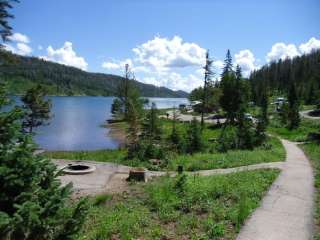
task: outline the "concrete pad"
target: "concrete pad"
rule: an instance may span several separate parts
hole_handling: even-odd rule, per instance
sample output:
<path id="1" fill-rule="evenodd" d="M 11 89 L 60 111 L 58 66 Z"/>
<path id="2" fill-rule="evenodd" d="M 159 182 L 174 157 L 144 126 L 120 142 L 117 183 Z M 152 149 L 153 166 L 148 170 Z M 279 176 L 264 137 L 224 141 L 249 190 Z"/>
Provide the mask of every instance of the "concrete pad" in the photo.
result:
<path id="1" fill-rule="evenodd" d="M 76 195 L 92 195 L 107 192 L 114 192 L 118 189 L 120 185 L 123 186 L 126 184 L 125 180 L 128 175 L 130 167 L 125 166 L 111 163 L 102 163 L 91 161 L 73 161 L 69 160 L 55 159 L 54 162 L 60 169 L 69 164 L 85 164 L 91 166 L 95 166 L 96 170 L 92 173 L 80 175 L 65 175 L 58 177 L 64 185 L 71 182 Z M 123 178 L 116 178 L 120 181 L 111 181 L 117 175 L 121 175 Z"/>

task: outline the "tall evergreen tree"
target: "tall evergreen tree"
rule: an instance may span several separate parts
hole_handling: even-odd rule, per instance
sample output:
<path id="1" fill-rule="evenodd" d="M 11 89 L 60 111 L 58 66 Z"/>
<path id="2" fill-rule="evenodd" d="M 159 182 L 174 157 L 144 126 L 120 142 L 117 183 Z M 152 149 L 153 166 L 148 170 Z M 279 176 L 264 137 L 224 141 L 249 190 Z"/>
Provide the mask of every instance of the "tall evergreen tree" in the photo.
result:
<path id="1" fill-rule="evenodd" d="M 71 189 L 71 185 L 62 186 L 60 182 L 57 178 L 59 172 L 54 164 L 48 159 L 34 155 L 35 145 L 32 141 L 31 135 L 22 133 L 22 126 L 21 121 L 23 117 L 23 111 L 20 107 L 16 107 L 9 111 L 4 109 L 5 105 L 10 101 L 7 98 L 4 85 L 0 83 L 0 181 L 0 239 L 13 240 L 40 240 L 45 239 L 60 240 L 64 239 L 71 240 L 81 227 L 87 211 L 86 201 L 81 199 L 78 203 L 70 199 Z"/>
<path id="2" fill-rule="evenodd" d="M 288 127 L 289 129 L 293 129 L 298 128 L 300 123 L 299 106 L 299 100 L 297 94 L 296 88 L 294 83 L 292 83 L 288 94 Z"/>
<path id="3" fill-rule="evenodd" d="M 139 151 L 139 136 L 141 128 L 141 117 L 138 110 L 136 105 L 135 104 L 132 100 L 128 100 L 128 109 L 127 118 L 128 124 L 127 133 L 128 143 L 127 141 L 128 153 L 128 158 L 131 159 L 137 156 L 137 152 Z"/>
<path id="4" fill-rule="evenodd" d="M 161 127 L 161 123 L 158 114 L 158 110 L 155 103 L 152 103 L 150 111 L 146 114 L 146 117 L 142 127 L 142 137 L 150 142 L 160 140 L 162 131 Z"/>
<path id="5" fill-rule="evenodd" d="M 46 123 L 51 117 L 50 113 L 51 107 L 51 102 L 50 100 L 46 100 L 45 97 L 47 94 L 46 90 L 40 85 L 38 85 L 28 90 L 24 96 L 21 99 L 23 103 L 23 107 L 25 111 L 25 113 L 23 121 L 23 126 L 24 130 L 30 133 L 32 133 L 34 129 L 35 128 L 40 126 Z"/>
<path id="6" fill-rule="evenodd" d="M 227 119 L 226 124 L 230 123 L 234 125 L 237 114 L 239 110 L 239 105 L 237 101 L 238 90 L 237 87 L 237 78 L 232 68 L 232 60 L 231 55 L 229 50 L 228 50 L 225 61 L 225 64 L 221 78 L 220 87 L 222 90 L 222 95 L 220 98 L 220 104 L 223 109 L 226 113 L 226 117 Z"/>
<path id="7" fill-rule="evenodd" d="M 227 52 L 226 57 L 224 61 L 224 66 L 223 70 L 222 75 L 223 76 L 233 73 L 233 69 L 232 58 L 230 50 L 228 48 Z"/>
<path id="8" fill-rule="evenodd" d="M 124 78 L 120 83 L 117 90 L 117 98 L 115 98 L 113 104 L 112 103 L 112 108 L 117 110 L 117 114 L 119 115 L 123 115 L 124 120 L 128 120 L 129 118 L 128 113 L 129 115 L 129 107 L 130 98 L 135 97 L 136 94 L 137 96 L 137 89 L 133 86 L 132 81 L 134 79 L 134 75 L 132 71 L 131 72 L 130 67 L 127 63 L 125 66 L 125 73 Z M 116 112 L 113 113 L 116 114 Z"/>
<path id="9" fill-rule="evenodd" d="M 206 64 L 204 68 L 205 72 L 205 75 L 202 100 L 201 119 L 201 127 L 203 130 L 204 126 L 204 113 L 205 113 L 208 106 L 209 92 L 210 88 L 212 84 L 211 84 L 213 73 L 212 69 L 212 65 L 213 61 L 209 58 L 209 51 L 207 51 L 206 56 Z"/>

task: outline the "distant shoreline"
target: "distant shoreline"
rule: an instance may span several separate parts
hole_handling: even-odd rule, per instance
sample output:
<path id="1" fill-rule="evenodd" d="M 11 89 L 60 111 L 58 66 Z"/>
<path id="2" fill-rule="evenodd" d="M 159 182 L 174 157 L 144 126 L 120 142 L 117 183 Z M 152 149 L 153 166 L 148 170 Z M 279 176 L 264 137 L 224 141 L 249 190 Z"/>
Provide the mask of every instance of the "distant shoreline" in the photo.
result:
<path id="1" fill-rule="evenodd" d="M 108 97 L 113 98 L 117 96 L 111 96 L 95 95 L 45 95 L 48 97 Z M 189 99 L 186 97 L 163 97 L 151 96 L 153 97 L 146 96 L 142 96 L 142 98 L 158 98 L 175 99 Z M 11 96 L 16 97 L 20 97 L 24 95 L 25 94 L 10 94 L 12 95 L 8 95 Z"/>

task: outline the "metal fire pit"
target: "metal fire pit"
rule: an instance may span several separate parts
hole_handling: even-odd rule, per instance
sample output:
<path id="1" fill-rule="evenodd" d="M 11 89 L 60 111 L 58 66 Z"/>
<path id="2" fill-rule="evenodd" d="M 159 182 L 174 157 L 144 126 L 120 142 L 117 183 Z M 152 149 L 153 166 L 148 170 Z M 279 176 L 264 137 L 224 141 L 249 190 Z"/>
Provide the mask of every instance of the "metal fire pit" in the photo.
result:
<path id="1" fill-rule="evenodd" d="M 91 166 L 86 164 L 69 164 L 65 167 L 64 167 L 62 171 L 66 174 L 76 175 L 87 174 L 94 172 L 96 169 L 96 167 L 95 166 Z"/>

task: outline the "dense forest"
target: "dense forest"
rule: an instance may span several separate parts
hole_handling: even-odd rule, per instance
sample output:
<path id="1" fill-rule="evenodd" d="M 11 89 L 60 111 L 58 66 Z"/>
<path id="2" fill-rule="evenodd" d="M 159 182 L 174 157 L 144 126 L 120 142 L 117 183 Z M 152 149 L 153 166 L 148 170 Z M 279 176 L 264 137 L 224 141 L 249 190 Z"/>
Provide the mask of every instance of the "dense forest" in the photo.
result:
<path id="1" fill-rule="evenodd" d="M 296 57 L 292 59 L 279 60 L 279 61 L 271 63 L 252 73 L 250 79 L 254 100 L 259 101 L 260 94 L 266 86 L 274 95 L 286 95 L 292 83 L 294 83 L 297 89 L 300 100 L 302 100 L 308 104 L 314 104 L 320 97 L 320 50 L 312 52 L 309 54 Z"/>
<path id="2" fill-rule="evenodd" d="M 50 95 L 75 95 L 106 96 L 114 96 L 117 91 L 117 87 L 124 78 L 120 76 L 108 74 L 86 72 L 76 68 L 60 64 L 47 61 L 34 57 L 27 57 L 16 55 L 10 56 L 11 61 L 4 63 L 6 64 L 0 62 L 0 77 L 8 81 L 9 87 L 9 91 L 13 94 L 21 94 L 26 92 L 26 90 L 39 83 L 43 85 L 47 88 Z M 140 90 L 142 96 L 151 97 L 187 97 L 188 93 L 181 91 L 176 91 L 163 87 L 159 87 L 149 84 L 145 84 L 137 81 L 133 81 L 135 86 Z M 0 58 L 6 57 L 2 54 L 9 54 L 2 51 Z"/>

